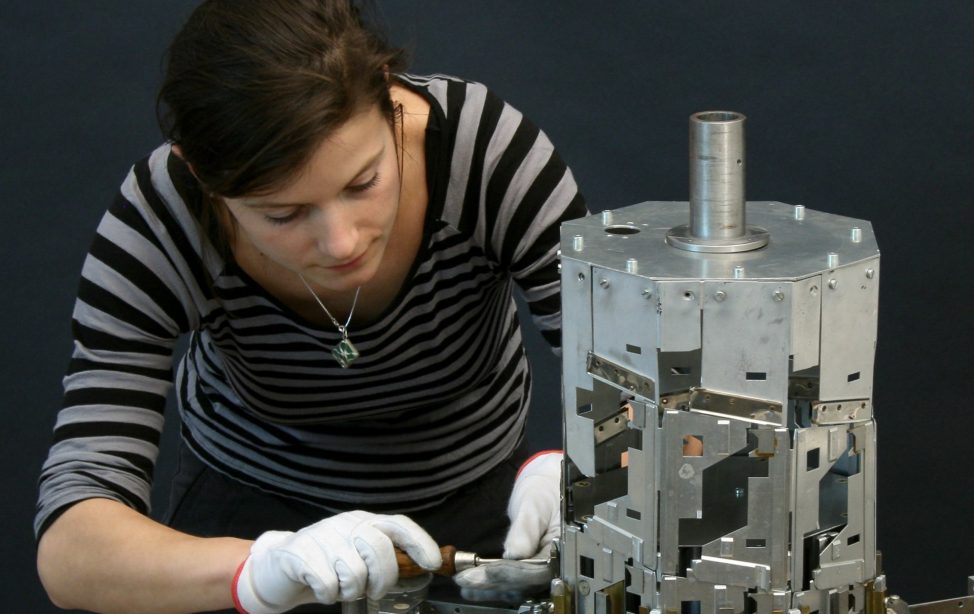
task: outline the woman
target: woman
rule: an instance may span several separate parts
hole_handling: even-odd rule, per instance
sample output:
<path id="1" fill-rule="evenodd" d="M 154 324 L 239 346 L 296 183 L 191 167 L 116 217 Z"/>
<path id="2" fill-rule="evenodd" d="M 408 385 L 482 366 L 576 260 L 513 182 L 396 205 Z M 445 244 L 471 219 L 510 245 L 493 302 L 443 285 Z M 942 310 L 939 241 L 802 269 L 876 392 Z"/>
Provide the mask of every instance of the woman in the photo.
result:
<path id="1" fill-rule="evenodd" d="M 83 270 L 73 325 L 75 344 L 53 446 L 43 470 L 37 520 L 39 574 L 53 600 L 60 606 L 109 611 L 199 611 L 235 606 L 247 612 L 280 612 L 303 603 L 328 603 L 385 593 L 396 580 L 393 544 L 403 548 L 426 569 L 439 566 L 438 542 L 489 555 L 506 533 L 505 556 L 522 558 L 544 548 L 557 528 L 558 454 L 541 455 L 524 465 L 504 520 L 505 505 L 526 452 L 521 442 L 531 386 L 511 292 L 519 285 L 542 332 L 556 346 L 560 326 L 556 253 L 559 222 L 586 213 L 572 176 L 543 134 L 481 85 L 453 78 L 404 75 L 402 53 L 385 45 L 346 0 L 213 0 L 201 4 L 172 43 L 161 99 L 167 142 L 134 166 L 99 227 Z M 174 377 L 182 424 L 182 445 L 166 526 L 145 517 L 175 342 L 185 333 L 190 343 Z"/>

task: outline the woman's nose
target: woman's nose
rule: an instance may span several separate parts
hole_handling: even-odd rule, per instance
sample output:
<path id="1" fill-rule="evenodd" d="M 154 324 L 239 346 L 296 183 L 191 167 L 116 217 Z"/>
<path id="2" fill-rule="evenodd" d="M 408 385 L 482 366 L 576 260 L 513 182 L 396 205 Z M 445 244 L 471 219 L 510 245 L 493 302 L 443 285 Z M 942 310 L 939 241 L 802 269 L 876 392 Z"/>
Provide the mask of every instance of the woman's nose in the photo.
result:
<path id="1" fill-rule="evenodd" d="M 312 215 L 314 238 L 318 251 L 336 264 L 342 263 L 355 257 L 358 243 L 358 231 L 354 222 L 354 217 L 342 207 L 317 208 Z"/>

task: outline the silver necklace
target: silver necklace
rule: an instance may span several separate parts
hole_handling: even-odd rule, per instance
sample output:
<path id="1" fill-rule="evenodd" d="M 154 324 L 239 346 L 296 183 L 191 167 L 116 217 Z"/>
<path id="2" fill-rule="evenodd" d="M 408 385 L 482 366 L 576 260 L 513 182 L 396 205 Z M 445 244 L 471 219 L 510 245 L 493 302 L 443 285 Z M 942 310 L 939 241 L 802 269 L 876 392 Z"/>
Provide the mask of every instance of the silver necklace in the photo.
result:
<path id="1" fill-rule="evenodd" d="M 346 368 L 361 355 L 349 339 L 348 332 L 348 327 L 355 309 L 361 288 L 360 285 L 356 290 L 352 305 L 345 323 L 341 324 L 332 315 L 321 300 L 301 274 L 299 274 L 299 278 L 328 317 L 332 322 L 342 336 L 342 339 L 330 352 L 342 368 Z"/>

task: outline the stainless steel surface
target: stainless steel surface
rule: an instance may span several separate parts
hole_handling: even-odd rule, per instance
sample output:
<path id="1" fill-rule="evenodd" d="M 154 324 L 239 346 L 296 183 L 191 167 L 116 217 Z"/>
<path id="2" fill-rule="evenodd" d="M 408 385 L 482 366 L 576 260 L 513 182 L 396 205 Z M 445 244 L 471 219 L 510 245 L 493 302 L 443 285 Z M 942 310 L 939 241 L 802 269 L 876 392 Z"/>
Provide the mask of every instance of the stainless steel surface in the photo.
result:
<path id="1" fill-rule="evenodd" d="M 948 599 L 918 604 L 911 604 L 909 607 L 909 614 L 965 614 L 974 608 L 974 596 L 965 596 L 952 599 Z"/>
<path id="2" fill-rule="evenodd" d="M 667 234 L 667 243 L 680 249 L 694 252 L 733 253 L 757 249 L 767 244 L 769 237 L 764 228 L 750 227 L 746 224 L 745 199 L 745 116 L 739 113 L 723 111 L 706 111 L 690 116 L 689 147 L 689 224 L 673 227 Z"/>
<path id="3" fill-rule="evenodd" d="M 743 236 L 745 229 L 745 116 L 739 113 L 718 111 L 708 111 L 692 114 L 689 119 L 690 223 L 691 236 L 702 239 L 729 239 Z"/>
<path id="4" fill-rule="evenodd" d="M 767 230 L 771 241 L 760 250 L 716 252 L 673 249 L 674 228 L 685 222 L 687 208 L 695 211 L 693 220 L 737 228 L 737 237 L 701 225 L 699 240 L 717 245 L 738 240 L 746 231 L 743 196 L 732 179 L 721 185 L 716 173 L 690 203 L 649 202 L 566 223 L 562 228 L 563 386 L 567 478 L 561 579 L 575 589 L 575 613 L 596 614 L 619 605 L 614 596 L 624 580 L 626 612 L 681 612 L 690 601 L 702 612 L 770 614 L 787 611 L 853 614 L 865 611 L 868 596 L 876 602 L 875 437 L 871 398 L 878 301 L 879 253 L 870 223 L 772 201 L 747 203 L 747 221 Z M 618 407 L 624 398 L 633 409 L 624 421 Z M 715 214 L 706 208 L 716 199 L 721 203 Z"/>
<path id="5" fill-rule="evenodd" d="M 369 614 L 369 610 L 366 598 L 362 598 L 357 600 L 342 602 L 341 605 L 341 610 L 342 614 Z"/>

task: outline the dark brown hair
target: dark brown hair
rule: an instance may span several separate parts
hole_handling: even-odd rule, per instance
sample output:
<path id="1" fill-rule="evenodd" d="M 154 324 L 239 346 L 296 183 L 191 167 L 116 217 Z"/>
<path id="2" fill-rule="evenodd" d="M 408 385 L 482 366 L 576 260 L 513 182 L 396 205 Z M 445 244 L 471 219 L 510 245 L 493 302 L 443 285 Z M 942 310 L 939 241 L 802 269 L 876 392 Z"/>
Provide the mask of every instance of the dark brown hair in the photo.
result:
<path id="1" fill-rule="evenodd" d="M 349 0 L 206 0 L 193 13 L 170 45 L 165 78 L 158 97 L 160 124 L 166 137 L 178 144 L 206 191 L 228 197 L 272 191 L 306 164 L 319 142 L 355 114 L 376 104 L 392 119 L 394 114 L 388 88 L 390 74 L 404 69 L 404 51 L 390 47 L 376 29 L 365 24 L 357 7 Z"/>

